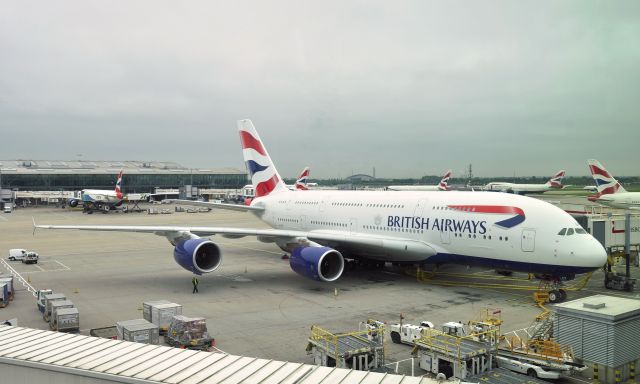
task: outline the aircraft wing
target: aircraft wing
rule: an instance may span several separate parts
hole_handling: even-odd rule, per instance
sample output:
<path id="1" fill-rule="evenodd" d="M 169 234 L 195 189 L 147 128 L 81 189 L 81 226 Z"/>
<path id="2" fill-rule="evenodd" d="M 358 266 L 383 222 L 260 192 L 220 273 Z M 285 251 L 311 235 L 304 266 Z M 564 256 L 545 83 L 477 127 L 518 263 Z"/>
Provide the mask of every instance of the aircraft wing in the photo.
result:
<path id="1" fill-rule="evenodd" d="M 305 231 L 270 229 L 214 227 L 162 226 L 146 226 L 58 225 L 38 225 L 34 224 L 34 229 L 49 229 L 101 231 L 151 233 L 166 237 L 171 240 L 186 239 L 190 234 L 201 236 L 219 235 L 226 238 L 240 238 L 253 235 L 263 242 L 272 242 L 303 243 L 307 240 L 329 245 L 356 246 L 376 252 L 393 253 L 401 253 L 409 256 L 416 255 L 422 258 L 437 254 L 437 250 L 430 244 L 419 240 L 398 238 L 366 234 L 356 234 L 344 231 L 332 231 L 328 230 L 312 231 Z"/>
<path id="2" fill-rule="evenodd" d="M 170 202 L 174 203 L 193 206 L 199 206 L 211 208 L 214 208 L 238 211 L 246 212 L 249 211 L 261 211 L 265 208 L 258 206 L 251 206 L 240 204 L 219 203 L 213 202 L 205 202 L 201 201 L 187 200 L 171 199 Z"/>

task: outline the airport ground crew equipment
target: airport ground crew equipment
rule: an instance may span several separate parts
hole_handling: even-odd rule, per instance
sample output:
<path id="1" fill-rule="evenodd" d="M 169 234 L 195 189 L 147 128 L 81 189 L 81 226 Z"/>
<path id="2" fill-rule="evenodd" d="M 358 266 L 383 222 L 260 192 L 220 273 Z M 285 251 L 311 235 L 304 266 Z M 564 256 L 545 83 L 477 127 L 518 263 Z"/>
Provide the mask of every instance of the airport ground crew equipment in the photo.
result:
<path id="1" fill-rule="evenodd" d="M 6 283 L 0 283 L 0 308 L 4 308 L 5 307 L 9 304 L 10 300 L 8 288 L 8 284 Z"/>
<path id="2" fill-rule="evenodd" d="M 74 305 L 72 301 L 68 300 L 57 300 L 52 302 L 51 303 L 51 309 L 49 317 L 49 325 L 51 329 L 55 329 L 53 327 L 54 320 L 56 316 L 57 311 L 61 309 L 70 308 L 74 308 Z"/>
<path id="3" fill-rule="evenodd" d="M 535 291 L 534 295 L 544 295 L 549 302 L 560 302 L 566 300 L 568 291 L 580 291 L 585 287 L 591 277 L 592 273 L 585 274 L 569 283 L 561 281 L 541 279 L 538 283 L 534 282 L 532 274 L 525 278 L 506 276 L 484 275 L 458 273 L 448 273 L 435 270 L 424 270 L 418 266 L 417 268 L 413 268 L 405 269 L 405 273 L 415 277 L 420 282 L 444 286 L 461 286 L 469 288 L 481 288 L 526 291 Z"/>
<path id="4" fill-rule="evenodd" d="M 62 300 L 66 300 L 66 296 L 64 294 L 58 293 L 50 293 L 52 294 L 45 295 L 44 298 L 44 306 L 43 319 L 48 322 L 50 318 L 51 314 L 52 307 L 52 303 L 56 301 Z"/>
<path id="5" fill-rule="evenodd" d="M 448 378 L 453 377 L 464 380 L 470 376 L 490 371 L 493 367 L 494 361 L 497 351 L 499 334 L 497 327 L 483 332 L 472 332 L 466 336 L 458 336 L 461 332 L 458 327 L 445 326 L 442 331 L 435 329 L 424 329 L 423 337 L 415 341 L 413 353 L 419 360 L 419 367 L 434 374 Z M 458 323 L 444 323 L 449 325 Z"/>
<path id="6" fill-rule="evenodd" d="M 59 332 L 78 333 L 80 329 L 79 321 L 79 313 L 78 309 L 74 307 L 75 308 L 67 308 L 57 309 L 54 315 L 52 316 L 51 329 Z"/>
<path id="7" fill-rule="evenodd" d="M 143 319 L 134 319 L 130 320 L 120 321 L 116 323 L 118 339 L 123 340 L 142 343 L 158 345 L 159 343 L 159 331 L 158 326 Z"/>
<path id="8" fill-rule="evenodd" d="M 45 296 L 53 293 L 54 292 L 50 289 L 43 289 L 45 290 L 40 290 L 36 291 L 36 303 L 38 308 L 40 312 L 44 315 L 45 310 L 46 306 L 45 300 Z"/>
<path id="9" fill-rule="evenodd" d="M 143 318 L 148 321 L 158 326 L 160 334 L 162 335 L 166 334 L 172 320 L 173 316 L 182 314 L 182 305 L 165 300 L 153 300 L 149 301 L 143 302 Z"/>
<path id="10" fill-rule="evenodd" d="M 7 284 L 7 290 L 9 298 L 9 301 L 13 301 L 15 292 L 14 285 L 14 276 L 10 274 L 0 274 L 0 284 L 4 283 Z"/>
<path id="11" fill-rule="evenodd" d="M 185 349 L 202 350 L 209 350 L 215 346 L 215 340 L 208 332 L 205 318 L 197 317 L 193 318 L 181 315 L 177 315 L 172 318 L 167 334 L 165 336 L 165 342 L 172 346 Z"/>
<path id="12" fill-rule="evenodd" d="M 308 340 L 307 353 L 313 355 L 315 364 L 323 366 L 343 368 L 348 368 L 365 371 L 373 370 L 384 366 L 384 334 L 385 330 L 384 326 L 381 322 L 378 326 L 372 327 L 368 327 L 363 330 L 347 333 L 338 333 L 334 334 L 315 325 L 311 327 L 311 336 Z"/>
<path id="13" fill-rule="evenodd" d="M 416 325 L 405 323 L 390 324 L 389 329 L 391 340 L 395 343 L 402 343 L 412 345 L 414 345 L 415 340 L 420 339 L 422 335 L 423 330 L 429 328 L 434 328 L 434 326 L 431 322 L 425 321 L 421 321 L 420 325 Z"/>

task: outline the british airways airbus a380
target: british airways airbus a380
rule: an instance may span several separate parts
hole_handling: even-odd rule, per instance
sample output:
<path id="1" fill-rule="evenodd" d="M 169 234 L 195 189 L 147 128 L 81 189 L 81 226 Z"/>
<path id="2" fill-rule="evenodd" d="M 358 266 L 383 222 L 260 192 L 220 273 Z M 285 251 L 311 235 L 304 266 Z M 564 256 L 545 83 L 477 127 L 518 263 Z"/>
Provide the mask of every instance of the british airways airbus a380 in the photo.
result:
<path id="1" fill-rule="evenodd" d="M 37 225 L 36 228 L 106 231 L 145 232 L 165 236 L 174 246 L 174 258 L 179 265 L 196 274 L 211 273 L 220 266 L 222 254 L 218 245 L 206 236 L 219 235 L 230 238 L 253 236 L 264 242 L 272 242 L 291 254 L 290 265 L 295 272 L 308 278 L 328 282 L 335 281 L 342 275 L 346 259 L 363 259 L 399 263 L 480 265 L 505 270 L 514 270 L 544 275 L 555 283 L 553 297 L 561 300 L 565 295 L 558 289 L 560 280 L 600 268 L 606 261 L 606 251 L 593 237 L 586 233 L 570 215 L 550 204 L 536 199 L 516 195 L 476 192 L 336 191 L 324 190 L 310 190 L 303 193 L 288 190 L 277 171 L 264 145 L 250 120 L 240 120 L 238 125 L 244 158 L 257 194 L 249 206 L 198 202 L 220 208 L 249 211 L 274 228 L 270 229 L 174 226 L 117 226 Z M 567 237 L 567 228 L 574 228 L 573 235 Z"/>

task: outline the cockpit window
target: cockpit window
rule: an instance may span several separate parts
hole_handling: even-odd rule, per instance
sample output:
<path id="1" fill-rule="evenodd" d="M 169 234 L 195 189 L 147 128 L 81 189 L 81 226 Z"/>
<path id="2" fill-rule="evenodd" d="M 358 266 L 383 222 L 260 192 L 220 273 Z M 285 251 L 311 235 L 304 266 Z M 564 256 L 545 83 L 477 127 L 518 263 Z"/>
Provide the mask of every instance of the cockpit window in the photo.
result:
<path id="1" fill-rule="evenodd" d="M 574 234 L 574 229 L 572 228 L 568 228 L 567 231 L 566 235 L 569 236 Z"/>
<path id="2" fill-rule="evenodd" d="M 558 234 L 558 235 L 563 236 L 565 235 L 567 228 L 562 228 L 564 229 L 561 229 L 559 233 Z"/>
<path id="3" fill-rule="evenodd" d="M 587 232 L 582 228 L 575 228 L 575 232 L 578 234 L 587 234 Z"/>

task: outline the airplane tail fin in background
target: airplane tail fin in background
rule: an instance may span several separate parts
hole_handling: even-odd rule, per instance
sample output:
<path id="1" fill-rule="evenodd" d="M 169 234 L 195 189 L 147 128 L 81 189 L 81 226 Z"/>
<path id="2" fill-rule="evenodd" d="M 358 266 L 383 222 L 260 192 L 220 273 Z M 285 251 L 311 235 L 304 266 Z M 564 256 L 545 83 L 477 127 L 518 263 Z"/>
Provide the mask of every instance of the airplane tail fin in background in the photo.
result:
<path id="1" fill-rule="evenodd" d="M 547 185 L 551 187 L 552 188 L 563 188 L 563 186 L 562 181 L 565 176 L 565 170 L 559 170 L 555 175 L 551 177 L 547 183 Z"/>
<path id="2" fill-rule="evenodd" d="M 452 170 L 448 170 L 443 176 L 438 186 L 438 189 L 444 191 L 445 191 L 449 190 L 448 183 L 449 180 L 452 174 Z"/>
<path id="3" fill-rule="evenodd" d="M 255 196 L 260 197 L 265 196 L 273 192 L 287 191 L 286 186 L 276 169 L 269 155 L 252 122 L 248 118 L 237 122 L 244 158 L 252 183 L 255 188 Z"/>
<path id="4" fill-rule="evenodd" d="M 589 159 L 587 162 L 588 166 L 596 185 L 597 191 L 597 196 L 600 196 L 608 194 L 613 194 L 623 192 L 627 192 L 622 186 L 597 160 L 593 159 Z"/>
<path id="5" fill-rule="evenodd" d="M 310 172 L 310 168 L 309 167 L 305 167 L 297 179 L 294 186 L 296 190 L 308 190 L 308 188 L 307 183 Z"/>
<path id="6" fill-rule="evenodd" d="M 123 169 L 121 169 L 118 175 L 117 181 L 115 187 L 116 198 L 121 199 L 123 198 L 122 189 L 122 183 Z"/>

